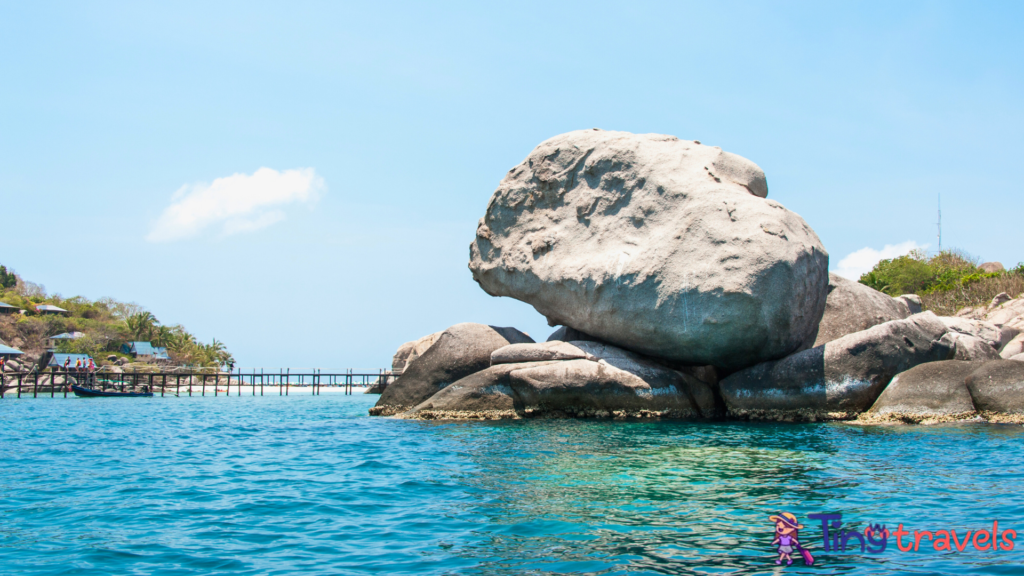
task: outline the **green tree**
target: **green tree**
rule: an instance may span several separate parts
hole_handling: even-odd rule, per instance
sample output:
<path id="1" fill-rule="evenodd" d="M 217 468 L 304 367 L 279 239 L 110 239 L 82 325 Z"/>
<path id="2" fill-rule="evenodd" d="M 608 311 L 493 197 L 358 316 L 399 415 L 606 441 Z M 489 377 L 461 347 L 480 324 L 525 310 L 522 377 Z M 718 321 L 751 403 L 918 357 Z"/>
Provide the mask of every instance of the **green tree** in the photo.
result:
<path id="1" fill-rule="evenodd" d="M 159 322 L 153 314 L 147 311 L 143 311 L 128 316 L 124 321 L 125 327 L 130 340 L 137 341 L 148 341 L 152 339 L 152 336 Z"/>
<path id="2" fill-rule="evenodd" d="M 917 254 L 911 254 L 881 261 L 869 272 L 863 275 L 859 281 L 863 284 L 892 296 L 897 296 L 904 294 L 916 293 L 927 289 L 934 279 L 935 273 L 929 263 Z"/>
<path id="3" fill-rule="evenodd" d="M 17 284 L 18 279 L 13 270 L 9 271 L 6 266 L 0 265 L 0 287 L 7 289 L 14 288 Z"/>

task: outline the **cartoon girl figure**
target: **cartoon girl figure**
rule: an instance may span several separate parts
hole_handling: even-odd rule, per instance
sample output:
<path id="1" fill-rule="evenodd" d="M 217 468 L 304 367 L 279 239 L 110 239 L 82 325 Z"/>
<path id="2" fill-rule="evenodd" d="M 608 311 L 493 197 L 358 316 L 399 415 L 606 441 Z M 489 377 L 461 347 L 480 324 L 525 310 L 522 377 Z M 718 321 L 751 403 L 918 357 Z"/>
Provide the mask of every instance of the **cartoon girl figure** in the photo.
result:
<path id="1" fill-rule="evenodd" d="M 775 538 L 771 543 L 778 546 L 779 557 L 775 563 L 780 564 L 785 560 L 787 566 L 792 564 L 792 554 L 795 550 L 799 550 L 804 559 L 805 563 L 809 565 L 813 563 L 813 559 L 807 551 L 801 548 L 798 538 L 799 532 L 804 526 L 798 523 L 796 516 L 787 512 L 768 517 L 770 521 L 775 522 Z"/>

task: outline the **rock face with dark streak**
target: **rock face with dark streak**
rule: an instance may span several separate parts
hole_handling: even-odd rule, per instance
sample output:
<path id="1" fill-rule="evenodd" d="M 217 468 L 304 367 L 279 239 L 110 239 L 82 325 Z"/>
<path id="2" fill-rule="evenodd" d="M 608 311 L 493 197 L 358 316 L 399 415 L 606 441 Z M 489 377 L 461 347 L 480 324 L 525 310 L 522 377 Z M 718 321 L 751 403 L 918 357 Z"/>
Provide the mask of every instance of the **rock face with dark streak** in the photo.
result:
<path id="1" fill-rule="evenodd" d="M 781 419 L 826 418 L 850 418 L 869 408 L 894 376 L 919 364 L 950 359 L 954 351 L 954 343 L 946 334 L 945 325 L 930 311 L 901 320 L 891 321 L 838 339 L 821 346 L 794 354 L 780 361 L 764 363 L 730 375 L 721 382 L 720 391 L 731 415 L 742 417 Z"/>
<path id="2" fill-rule="evenodd" d="M 531 304 L 553 324 L 569 326 L 620 347 L 654 357 L 693 364 L 740 368 L 783 357 L 805 346 L 821 320 L 827 293 L 828 256 L 813 230 L 800 217 L 767 197 L 765 173 L 753 162 L 717 148 L 664 135 L 586 130 L 559 135 L 540 144 L 523 162 L 508 173 L 492 197 L 470 248 L 470 268 L 476 281 L 491 295 L 512 297 Z"/>
<path id="3" fill-rule="evenodd" d="M 441 333 L 430 347 L 408 365 L 402 375 L 385 389 L 377 403 L 370 411 L 370 415 L 392 415 L 409 409 L 426 400 L 453 382 L 489 367 L 491 353 L 496 349 L 515 343 L 532 343 L 533 339 L 513 328 L 501 328 L 471 323 L 461 323 L 453 326 Z"/>
<path id="4" fill-rule="evenodd" d="M 892 297 L 859 283 L 829 272 L 829 284 L 825 310 L 812 346 L 818 346 L 845 336 L 889 321 L 902 319 L 911 315 L 911 310 L 906 301 Z"/>

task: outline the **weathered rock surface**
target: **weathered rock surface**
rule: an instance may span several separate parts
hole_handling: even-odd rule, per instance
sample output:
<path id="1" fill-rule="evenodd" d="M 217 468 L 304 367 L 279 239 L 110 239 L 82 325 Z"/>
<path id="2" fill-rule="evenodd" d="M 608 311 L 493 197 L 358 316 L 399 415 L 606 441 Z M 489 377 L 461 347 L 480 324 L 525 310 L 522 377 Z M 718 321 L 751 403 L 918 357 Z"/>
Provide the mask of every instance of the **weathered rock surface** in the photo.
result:
<path id="1" fill-rule="evenodd" d="M 467 376 L 447 387 L 402 415 L 402 417 L 424 419 L 511 419 L 520 418 L 524 410 L 512 389 L 510 379 L 511 373 L 518 370 L 524 370 L 548 364 L 544 362 L 530 362 L 517 364 L 499 364 Z"/>
<path id="2" fill-rule="evenodd" d="M 1024 362 L 1024 353 L 1022 353 L 1013 356 L 1009 358 L 1011 360 Z"/>
<path id="3" fill-rule="evenodd" d="M 589 355 L 578 347 L 568 342 L 558 341 L 548 341 L 543 343 L 525 344 L 513 344 L 495 350 L 491 355 L 490 365 L 559 360 L 588 359 Z"/>
<path id="4" fill-rule="evenodd" d="M 908 422 L 918 422 L 925 419 L 955 419 L 974 415 L 975 408 L 965 379 L 984 363 L 952 360 L 921 364 L 895 376 L 865 415 L 867 419 L 891 418 Z"/>
<path id="5" fill-rule="evenodd" d="M 385 389 L 377 403 L 370 411 L 370 415 L 392 415 L 409 409 L 426 400 L 450 384 L 464 377 L 489 367 L 491 353 L 496 349 L 515 343 L 529 343 L 534 341 L 514 328 L 500 328 L 474 323 L 461 323 L 453 326 L 442 332 L 428 349 L 407 365 L 402 375 Z"/>
<path id="6" fill-rule="evenodd" d="M 544 366 L 511 372 L 511 386 L 522 403 L 524 413 L 529 416 L 548 415 L 595 416 L 599 417 L 620 416 L 710 417 L 715 415 L 715 406 L 713 393 L 707 384 L 692 377 L 668 369 L 644 371 L 645 379 L 603 361 L 570 360 L 548 364 Z"/>
<path id="7" fill-rule="evenodd" d="M 1005 359 L 1008 359 L 1019 354 L 1024 353 L 1024 334 L 1016 334 L 1000 351 L 1000 356 Z"/>
<path id="8" fill-rule="evenodd" d="M 906 300 L 894 298 L 860 283 L 829 273 L 828 293 L 825 310 L 812 346 L 819 346 L 849 334 L 855 333 L 885 322 L 906 318 L 911 315 L 910 307 Z"/>
<path id="9" fill-rule="evenodd" d="M 901 301 L 908 306 L 910 314 L 916 314 L 923 311 L 923 303 L 920 297 L 915 294 L 905 294 L 895 298 L 896 300 Z"/>
<path id="10" fill-rule="evenodd" d="M 764 174 L 753 162 L 718 149 L 669 136 L 588 130 L 559 135 L 543 143 L 505 177 L 491 199 L 471 247 L 470 268 L 476 281 L 492 296 L 510 296 L 533 305 L 553 325 L 568 325 L 609 343 L 655 357 L 695 364 L 738 368 L 784 356 L 800 348 L 816 330 L 826 303 L 828 257 L 817 236 L 798 215 L 768 199 Z"/>
<path id="11" fill-rule="evenodd" d="M 1019 332 L 1024 332 L 1024 294 L 1014 299 L 1007 299 L 1008 295 L 1002 293 L 994 298 L 990 305 L 964 308 L 956 313 L 957 317 L 979 320 L 983 320 L 1001 328 L 1006 327 L 1015 329 Z"/>
<path id="12" fill-rule="evenodd" d="M 981 264 L 978 268 L 983 272 L 987 273 L 1004 272 L 1006 268 L 999 262 L 986 262 Z"/>
<path id="13" fill-rule="evenodd" d="M 587 341 L 508 345 L 492 352 L 492 366 L 457 381 L 405 413 L 401 417 L 432 419 L 514 418 L 546 416 L 633 417 L 711 417 L 719 415 L 711 383 L 700 379 L 690 373 L 673 370 L 643 356 L 606 344 Z"/>
<path id="14" fill-rule="evenodd" d="M 1024 414 L 1024 363 L 1007 360 L 997 360 L 986 363 L 966 377 L 966 385 L 972 397 L 975 406 L 979 411 L 1003 414 Z"/>
<path id="15" fill-rule="evenodd" d="M 400 374 L 404 371 L 405 367 L 427 350 L 435 343 L 441 332 L 437 332 L 423 337 L 417 340 L 404 343 L 399 348 L 393 357 L 392 364 L 392 372 Z"/>
<path id="16" fill-rule="evenodd" d="M 925 312 L 900 320 L 890 321 L 838 339 L 821 346 L 799 352 L 779 361 L 763 363 L 730 375 L 721 382 L 720 391 L 731 415 L 743 417 L 781 419 L 804 418 L 849 418 L 869 408 L 893 376 L 920 364 L 950 359 L 955 350 L 953 339 L 946 337 L 946 327 L 932 312 Z"/>
<path id="17" fill-rule="evenodd" d="M 950 332 L 974 337 L 982 340 L 989 344 L 993 349 L 997 349 L 1001 347 L 1001 328 L 989 322 L 958 317 L 939 317 Z"/>
<path id="18" fill-rule="evenodd" d="M 999 359 L 1000 355 L 991 344 L 991 343 L 973 336 L 950 331 L 947 335 L 953 340 L 955 349 L 954 359 L 961 361 L 981 361 Z"/>

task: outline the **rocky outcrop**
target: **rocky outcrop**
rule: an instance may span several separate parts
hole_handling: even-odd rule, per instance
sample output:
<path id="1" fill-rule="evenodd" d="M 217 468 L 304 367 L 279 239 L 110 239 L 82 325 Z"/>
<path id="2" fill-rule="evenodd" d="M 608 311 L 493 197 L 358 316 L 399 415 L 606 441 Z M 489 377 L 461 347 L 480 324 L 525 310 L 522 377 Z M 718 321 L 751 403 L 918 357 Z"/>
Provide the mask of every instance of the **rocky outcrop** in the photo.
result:
<path id="1" fill-rule="evenodd" d="M 998 352 L 989 342 L 973 336 L 950 331 L 946 337 L 953 342 L 955 351 L 953 359 L 963 361 L 980 361 L 991 360 L 1001 358 Z"/>
<path id="2" fill-rule="evenodd" d="M 506 346 L 492 352 L 490 361 L 492 366 L 499 364 L 521 363 L 560 360 L 587 359 L 597 360 L 580 348 L 568 342 L 558 341 L 548 341 L 543 343 L 531 344 L 514 344 Z"/>
<path id="3" fill-rule="evenodd" d="M 966 384 L 967 377 L 984 363 L 951 360 L 921 364 L 895 376 L 871 407 L 860 419 L 865 421 L 892 420 L 913 423 L 929 420 L 955 420 L 976 416 L 975 406 Z"/>
<path id="4" fill-rule="evenodd" d="M 520 364 L 499 364 L 470 375 L 447 387 L 402 415 L 403 418 L 460 420 L 471 419 L 518 419 L 523 412 L 522 406 L 511 387 L 511 373 L 518 370 L 524 370 L 548 364 L 544 362 L 529 362 Z"/>
<path id="5" fill-rule="evenodd" d="M 720 415 L 711 383 L 697 378 L 694 373 L 706 375 L 699 367 L 684 371 L 674 370 L 642 356 L 607 344 L 588 341 L 509 345 L 494 351 L 491 356 L 492 366 L 455 382 L 402 415 L 407 418 L 448 419 L 547 417 L 645 417 L 706 418 Z"/>
<path id="6" fill-rule="evenodd" d="M 798 215 L 769 199 L 764 174 L 753 162 L 715 148 L 670 136 L 591 130 L 567 133 L 544 142 L 506 176 L 493 195 L 470 248 L 472 277 L 492 296 L 510 296 L 533 305 L 553 325 L 568 325 L 609 343 L 650 356 L 693 364 L 738 368 L 785 356 L 801 348 L 818 327 L 827 294 L 827 255 L 817 236 Z"/>
<path id="7" fill-rule="evenodd" d="M 985 273 L 990 273 L 1005 272 L 1005 267 L 999 262 L 987 262 L 977 266 L 981 271 Z"/>
<path id="8" fill-rule="evenodd" d="M 392 373 L 401 374 L 407 365 L 416 359 L 433 345 L 442 333 L 437 332 L 423 337 L 417 340 L 404 343 L 399 348 L 393 357 L 392 364 Z"/>
<path id="9" fill-rule="evenodd" d="M 986 363 L 966 377 L 966 385 L 972 397 L 975 406 L 980 412 L 1001 415 L 1024 415 L 1024 363 L 1008 360 L 997 360 Z"/>
<path id="10" fill-rule="evenodd" d="M 921 298 L 915 294 L 905 294 L 895 298 L 895 299 L 904 303 L 908 308 L 910 314 L 916 314 L 923 311 L 923 303 Z"/>
<path id="11" fill-rule="evenodd" d="M 442 332 L 428 349 L 407 365 L 401 376 L 393 383 L 386 387 L 377 403 L 370 411 L 371 415 L 390 415 L 405 411 L 423 402 L 453 382 L 489 367 L 491 353 L 499 348 L 515 343 L 534 342 L 528 336 L 512 328 L 499 328 L 475 323 L 464 323 L 455 325 Z"/>
<path id="12" fill-rule="evenodd" d="M 952 333 L 970 336 L 982 340 L 992 348 L 997 351 L 1001 346 L 1001 328 L 989 322 L 958 317 L 938 317 L 946 326 L 948 330 Z"/>
<path id="13" fill-rule="evenodd" d="M 995 297 L 988 306 L 970 307 L 962 309 L 956 313 L 956 317 L 986 321 L 1000 328 L 1013 328 L 1019 333 L 1024 331 L 1024 295 L 1011 299 L 1004 292 Z"/>
<path id="14" fill-rule="evenodd" d="M 919 364 L 950 359 L 954 352 L 954 341 L 946 335 L 946 327 L 932 312 L 926 312 L 903 319 L 887 322 L 792 355 L 780 361 L 764 363 L 730 375 L 720 383 L 721 393 L 730 414 L 739 417 L 785 419 L 850 418 L 869 408 L 894 376 Z"/>
<path id="15" fill-rule="evenodd" d="M 908 297 L 894 298 L 860 283 L 829 273 L 829 284 L 825 310 L 812 346 L 819 346 L 849 334 L 855 333 L 886 322 L 906 318 L 911 315 Z M 920 312 L 919 300 L 916 311 Z"/>

